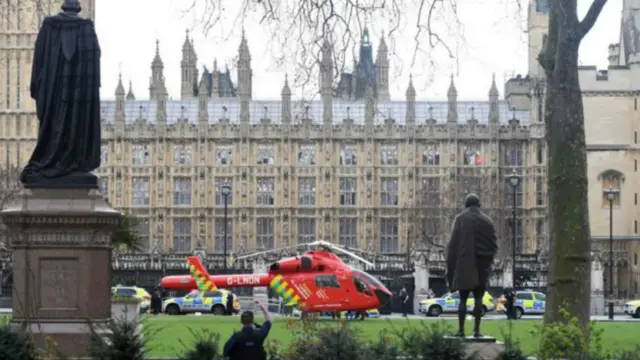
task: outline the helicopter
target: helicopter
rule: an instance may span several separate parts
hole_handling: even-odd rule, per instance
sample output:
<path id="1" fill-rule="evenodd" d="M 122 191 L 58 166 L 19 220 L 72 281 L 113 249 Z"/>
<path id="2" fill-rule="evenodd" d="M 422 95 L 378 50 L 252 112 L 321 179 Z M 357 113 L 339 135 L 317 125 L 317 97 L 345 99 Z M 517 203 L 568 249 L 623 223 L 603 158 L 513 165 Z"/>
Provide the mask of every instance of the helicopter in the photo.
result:
<path id="1" fill-rule="evenodd" d="M 382 307 L 390 301 L 393 295 L 378 279 L 363 271 L 352 268 L 343 262 L 335 253 L 340 252 L 370 266 L 374 264 L 351 252 L 334 244 L 324 241 L 318 241 L 310 243 L 303 244 L 237 257 L 235 261 L 289 248 L 302 247 L 309 248 L 302 255 L 284 258 L 270 265 L 267 274 L 209 275 L 197 256 L 187 257 L 190 275 L 168 276 L 161 279 L 161 286 L 166 289 L 177 290 L 187 290 L 213 291 L 219 288 L 248 287 L 270 287 L 273 292 L 281 297 L 286 304 L 297 307 L 303 314 L 328 312 L 337 313 L 345 311 L 361 312 Z M 317 249 L 309 249 L 316 245 Z"/>

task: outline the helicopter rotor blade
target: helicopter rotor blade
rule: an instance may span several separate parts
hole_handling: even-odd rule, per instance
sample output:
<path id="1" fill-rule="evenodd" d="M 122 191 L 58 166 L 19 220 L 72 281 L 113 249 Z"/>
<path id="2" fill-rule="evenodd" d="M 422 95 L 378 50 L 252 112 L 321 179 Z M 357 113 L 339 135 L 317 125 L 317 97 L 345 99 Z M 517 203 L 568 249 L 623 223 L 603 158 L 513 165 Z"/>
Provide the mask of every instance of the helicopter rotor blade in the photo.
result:
<path id="1" fill-rule="evenodd" d="M 343 253 L 365 264 L 373 267 L 375 265 L 374 264 L 355 254 L 354 253 L 344 249 L 340 247 L 334 247 L 334 249 Z"/>
<path id="2" fill-rule="evenodd" d="M 267 250 L 240 256 L 235 257 L 236 262 L 238 260 L 250 258 L 262 255 L 280 251 L 297 247 L 300 245 L 292 245 L 290 246 L 282 247 L 274 249 Z"/>
<path id="3" fill-rule="evenodd" d="M 354 253 L 343 248 L 342 247 L 323 240 L 319 240 L 311 243 L 307 243 L 308 246 L 319 245 L 317 246 L 325 247 L 332 250 L 338 251 L 359 261 L 365 264 L 370 266 L 374 266 L 374 264 L 359 256 Z"/>

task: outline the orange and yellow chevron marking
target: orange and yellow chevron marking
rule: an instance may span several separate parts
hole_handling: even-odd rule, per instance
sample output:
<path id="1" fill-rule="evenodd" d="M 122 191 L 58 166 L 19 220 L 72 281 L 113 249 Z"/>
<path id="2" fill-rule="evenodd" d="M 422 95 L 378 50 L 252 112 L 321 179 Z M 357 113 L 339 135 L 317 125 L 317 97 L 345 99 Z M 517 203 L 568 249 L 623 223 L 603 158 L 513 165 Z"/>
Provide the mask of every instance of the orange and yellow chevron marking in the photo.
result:
<path id="1" fill-rule="evenodd" d="M 285 303 L 289 305 L 293 305 L 297 304 L 299 300 L 299 296 L 295 292 L 293 288 L 285 281 L 281 275 L 277 275 L 270 281 L 270 287 L 275 293 L 280 295 Z"/>
<path id="2" fill-rule="evenodd" d="M 218 288 L 210 281 L 208 273 L 200 261 L 197 256 L 192 256 L 187 258 L 190 273 L 194 279 L 196 283 L 198 290 L 203 291 L 214 291 Z"/>

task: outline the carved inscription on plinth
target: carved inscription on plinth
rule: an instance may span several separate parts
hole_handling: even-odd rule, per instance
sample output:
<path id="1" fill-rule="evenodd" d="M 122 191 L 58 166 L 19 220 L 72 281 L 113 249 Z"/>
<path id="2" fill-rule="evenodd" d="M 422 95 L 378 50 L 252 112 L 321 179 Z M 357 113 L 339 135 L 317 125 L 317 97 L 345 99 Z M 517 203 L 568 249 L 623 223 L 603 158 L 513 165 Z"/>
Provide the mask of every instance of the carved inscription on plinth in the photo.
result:
<path id="1" fill-rule="evenodd" d="M 78 276 L 79 270 L 79 263 L 78 258 L 41 258 L 39 264 L 40 293 L 39 306 L 41 310 L 76 310 L 79 306 L 78 296 L 79 290 L 79 280 Z"/>

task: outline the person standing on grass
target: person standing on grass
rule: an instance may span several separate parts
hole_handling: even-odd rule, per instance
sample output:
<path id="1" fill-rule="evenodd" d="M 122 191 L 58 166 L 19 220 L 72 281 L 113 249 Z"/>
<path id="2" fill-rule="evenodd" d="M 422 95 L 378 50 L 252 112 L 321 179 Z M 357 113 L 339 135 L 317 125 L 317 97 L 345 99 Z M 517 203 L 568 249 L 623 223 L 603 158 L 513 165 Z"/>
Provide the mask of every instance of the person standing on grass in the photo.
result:
<path id="1" fill-rule="evenodd" d="M 266 353 L 264 347 L 264 342 L 270 331 L 272 322 L 272 318 L 266 308 L 256 299 L 255 304 L 259 306 L 265 318 L 265 322 L 260 326 L 254 323 L 254 314 L 250 311 L 246 311 L 241 314 L 241 319 L 242 329 L 234 333 L 225 344 L 223 352 L 223 356 L 231 360 L 266 360 Z"/>
<path id="2" fill-rule="evenodd" d="M 399 294 L 400 299 L 401 301 L 402 311 L 403 317 L 407 317 L 408 311 L 408 304 L 409 296 L 408 292 L 404 286 L 403 286 Z"/>

